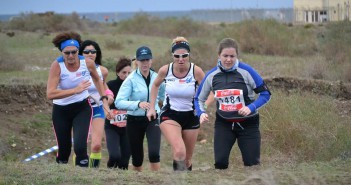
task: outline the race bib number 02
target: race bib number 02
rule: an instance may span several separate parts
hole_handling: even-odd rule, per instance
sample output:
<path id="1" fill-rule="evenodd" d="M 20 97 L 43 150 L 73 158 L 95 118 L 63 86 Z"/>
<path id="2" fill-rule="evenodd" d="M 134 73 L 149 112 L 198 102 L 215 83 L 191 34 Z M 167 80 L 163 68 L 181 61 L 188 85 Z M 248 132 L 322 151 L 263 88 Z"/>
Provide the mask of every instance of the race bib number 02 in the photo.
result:
<path id="1" fill-rule="evenodd" d="M 112 124 L 119 127 L 125 127 L 126 125 L 127 115 L 127 111 L 125 110 L 120 110 L 112 109 L 111 111 L 113 115 L 113 119 L 110 120 L 110 124 Z"/>
<path id="2" fill-rule="evenodd" d="M 239 89 L 226 89 L 222 90 L 219 90 L 215 91 L 215 95 L 214 95 L 219 104 L 219 110 L 227 112 L 237 111 L 242 108 L 245 104 L 243 96 L 243 91 Z"/>

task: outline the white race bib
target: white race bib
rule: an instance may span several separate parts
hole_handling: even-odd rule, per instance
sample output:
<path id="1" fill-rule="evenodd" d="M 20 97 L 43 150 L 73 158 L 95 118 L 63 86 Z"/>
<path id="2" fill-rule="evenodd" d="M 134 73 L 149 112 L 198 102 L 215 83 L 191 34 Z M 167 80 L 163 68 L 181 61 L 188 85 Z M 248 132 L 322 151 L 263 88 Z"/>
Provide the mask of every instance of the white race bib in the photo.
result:
<path id="1" fill-rule="evenodd" d="M 124 110 L 111 109 L 112 115 L 113 115 L 113 119 L 110 120 L 110 124 L 112 124 L 119 127 L 126 127 L 127 116 L 127 112 L 128 111 Z"/>
<path id="2" fill-rule="evenodd" d="M 245 106 L 244 98 L 243 95 L 243 91 L 239 89 L 226 89 L 222 90 L 216 90 L 214 96 L 215 98 L 218 102 L 219 106 L 219 110 L 226 112 L 230 112 L 237 111 L 243 107 Z"/>

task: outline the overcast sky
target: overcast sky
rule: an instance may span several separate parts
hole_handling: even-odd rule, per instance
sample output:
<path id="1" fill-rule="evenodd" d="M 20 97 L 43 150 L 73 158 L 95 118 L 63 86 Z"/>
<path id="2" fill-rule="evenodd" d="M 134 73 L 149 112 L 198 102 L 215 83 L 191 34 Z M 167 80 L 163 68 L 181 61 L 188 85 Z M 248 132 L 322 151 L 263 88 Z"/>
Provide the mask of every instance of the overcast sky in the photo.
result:
<path id="1" fill-rule="evenodd" d="M 187 10 L 210 9 L 226 9 L 259 8 L 293 8 L 293 0 L 172 0 L 174 1 L 166 0 L 90 0 L 73 0 L 69 1 L 53 0 L 0 0 L 0 14 L 14 14 L 34 12 L 34 13 L 50 11 L 53 11 L 57 13 L 70 13 L 75 12 L 79 13 L 96 12 L 130 12 L 147 11 L 166 11 Z"/>

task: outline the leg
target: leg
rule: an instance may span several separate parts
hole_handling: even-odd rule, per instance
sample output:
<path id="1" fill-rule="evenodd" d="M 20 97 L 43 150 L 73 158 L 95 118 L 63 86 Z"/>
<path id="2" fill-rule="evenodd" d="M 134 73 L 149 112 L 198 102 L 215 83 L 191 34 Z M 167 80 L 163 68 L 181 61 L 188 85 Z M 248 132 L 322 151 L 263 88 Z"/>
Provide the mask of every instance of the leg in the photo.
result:
<path id="1" fill-rule="evenodd" d="M 194 150 L 197 139 L 199 129 L 190 129 L 188 130 L 183 130 L 182 133 L 186 150 L 186 160 L 185 158 L 186 163 L 186 167 L 189 168 L 191 165 L 192 167 L 192 157 Z"/>
<path id="2" fill-rule="evenodd" d="M 118 133 L 114 125 L 108 123 L 105 125 L 106 143 L 109 155 L 109 158 L 107 163 L 107 167 L 110 168 L 116 168 L 118 165 L 121 158 L 120 148 L 119 146 L 120 138 Z"/>
<path id="3" fill-rule="evenodd" d="M 217 169 L 226 169 L 228 168 L 230 152 L 236 140 L 235 134 L 233 133 L 232 128 L 232 124 L 228 123 L 223 123 L 216 121 L 215 125 L 214 142 L 214 147 L 215 167 Z"/>
<path id="4" fill-rule="evenodd" d="M 118 166 L 119 169 L 123 169 L 127 170 L 128 168 L 130 157 L 131 154 L 130 149 L 129 142 L 127 136 L 126 129 L 125 127 L 123 128 L 119 128 L 120 134 L 120 146 L 121 158 L 120 162 Z"/>
<path id="5" fill-rule="evenodd" d="M 173 154 L 173 160 L 174 160 L 173 164 L 174 170 L 185 170 L 186 149 L 182 136 L 182 132 L 181 128 L 179 124 L 173 120 L 168 120 L 166 121 L 165 121 L 160 124 L 160 128 L 163 134 L 170 145 L 171 145 Z"/>
<path id="6" fill-rule="evenodd" d="M 71 140 L 71 134 L 72 122 L 69 118 L 69 116 L 66 111 L 63 110 L 61 106 L 55 105 L 54 104 L 52 114 L 53 126 L 58 146 L 58 152 L 56 158 L 57 163 L 64 163 L 64 164 L 68 163 L 68 160 L 71 153 L 71 149 L 72 145 Z"/>
<path id="7" fill-rule="evenodd" d="M 158 123 L 158 118 L 157 120 L 150 122 L 147 127 L 146 134 L 147 139 L 148 143 L 148 151 L 149 155 L 150 167 L 152 171 L 156 171 L 160 169 L 160 152 L 161 136 L 161 132 Z"/>
<path id="8" fill-rule="evenodd" d="M 244 130 L 240 131 L 238 135 L 238 145 L 241 151 L 242 156 L 243 160 L 245 166 L 251 166 L 260 164 L 260 150 L 261 138 L 260 134 L 258 121 L 255 123 L 245 123 L 241 124 L 244 125 Z"/>
<path id="9" fill-rule="evenodd" d="M 92 111 L 90 106 L 87 102 L 87 104 L 83 104 L 86 106 L 81 106 L 79 112 L 75 117 L 73 121 L 73 125 L 74 149 L 76 156 L 76 165 L 80 166 L 81 167 L 88 167 L 89 162 L 89 158 L 87 152 L 87 145 L 89 129 L 91 121 L 91 119 Z"/>
<path id="10" fill-rule="evenodd" d="M 91 127 L 91 154 L 90 156 L 89 167 L 95 167 L 95 168 L 99 167 L 100 162 L 101 158 L 101 146 L 102 140 L 104 133 L 104 119 L 102 118 L 94 118 Z"/>
<path id="11" fill-rule="evenodd" d="M 127 133 L 129 141 L 131 147 L 131 151 L 133 168 L 136 171 L 142 171 L 142 165 L 144 157 L 143 144 L 144 138 L 145 136 L 146 126 L 144 122 L 132 121 L 127 120 Z"/>

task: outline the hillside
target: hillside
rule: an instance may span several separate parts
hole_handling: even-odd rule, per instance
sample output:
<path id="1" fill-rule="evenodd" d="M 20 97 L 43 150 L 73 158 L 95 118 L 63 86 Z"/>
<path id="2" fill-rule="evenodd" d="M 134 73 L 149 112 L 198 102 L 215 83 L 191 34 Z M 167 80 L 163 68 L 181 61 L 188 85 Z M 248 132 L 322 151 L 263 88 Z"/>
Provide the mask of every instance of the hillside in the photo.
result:
<path id="1" fill-rule="evenodd" d="M 46 99 L 46 87 L 43 85 L 0 85 L 0 102 L 3 106 L 0 107 L 0 123 L 3 129 L 0 130 L 0 157 L 16 155 L 19 161 L 31 153 L 56 145 L 52 132 L 50 119 L 51 113 L 51 102 Z M 313 92 L 323 95 L 334 97 L 339 109 L 340 115 L 349 115 L 351 111 L 351 85 L 338 82 L 331 82 L 319 80 L 310 80 L 294 78 L 281 77 L 269 78 L 265 79 L 266 83 L 272 88 L 274 98 L 274 89 L 282 89 L 288 94 L 293 93 L 297 90 Z M 205 125 L 198 140 L 210 139 L 212 128 Z M 212 121 L 214 113 L 209 113 Z M 214 111 L 212 106 L 210 111 Z"/>

